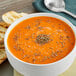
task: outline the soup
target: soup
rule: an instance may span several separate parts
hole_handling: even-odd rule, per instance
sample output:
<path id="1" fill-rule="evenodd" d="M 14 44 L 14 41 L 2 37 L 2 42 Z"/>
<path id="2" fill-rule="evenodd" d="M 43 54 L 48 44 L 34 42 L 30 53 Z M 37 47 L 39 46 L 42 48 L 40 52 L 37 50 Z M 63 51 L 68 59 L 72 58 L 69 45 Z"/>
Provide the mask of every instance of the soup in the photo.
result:
<path id="1" fill-rule="evenodd" d="M 46 64 L 55 62 L 63 58 L 69 54 L 72 50 L 74 48 L 75 42 L 75 37 L 73 32 L 71 28 L 64 22 L 58 19 L 51 17 L 44 16 L 41 16 L 37 17 L 33 17 L 25 20 L 16 25 L 11 31 L 8 36 L 7 40 L 7 44 L 9 49 L 11 53 L 19 59 L 25 62 L 26 62 L 34 64 Z"/>

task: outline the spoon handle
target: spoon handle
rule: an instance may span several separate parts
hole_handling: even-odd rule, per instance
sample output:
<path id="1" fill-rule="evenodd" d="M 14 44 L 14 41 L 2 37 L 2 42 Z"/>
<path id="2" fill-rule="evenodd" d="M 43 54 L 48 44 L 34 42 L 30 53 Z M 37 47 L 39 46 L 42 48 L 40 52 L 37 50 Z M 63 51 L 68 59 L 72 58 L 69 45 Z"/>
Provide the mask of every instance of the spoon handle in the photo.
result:
<path id="1" fill-rule="evenodd" d="M 64 9 L 62 9 L 62 12 L 66 13 L 73 17 L 74 18 L 76 18 L 76 15 Z"/>

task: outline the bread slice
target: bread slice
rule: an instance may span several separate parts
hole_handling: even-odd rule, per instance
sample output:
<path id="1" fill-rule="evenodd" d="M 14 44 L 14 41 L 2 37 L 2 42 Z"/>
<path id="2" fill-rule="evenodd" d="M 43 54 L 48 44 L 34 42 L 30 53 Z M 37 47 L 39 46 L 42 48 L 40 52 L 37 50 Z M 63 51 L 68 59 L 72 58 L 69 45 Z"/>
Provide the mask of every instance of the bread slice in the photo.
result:
<path id="1" fill-rule="evenodd" d="M 7 56 L 6 55 L 5 48 L 1 48 L 3 49 L 0 49 L 0 64 L 4 61 L 6 60 Z"/>
<path id="2" fill-rule="evenodd" d="M 8 28 L 10 26 L 8 24 L 2 21 L 0 22 L 0 26 L 5 27 L 3 28 Z"/>
<path id="3" fill-rule="evenodd" d="M 5 48 L 1 49 L 0 50 L 0 59 L 2 60 L 6 58 L 6 55 Z"/>
<path id="4" fill-rule="evenodd" d="M 28 14 L 24 13 L 18 13 L 14 11 L 10 11 L 2 15 L 2 17 L 3 21 L 10 25 L 11 24 L 16 20 Z"/>
<path id="5" fill-rule="evenodd" d="M 4 62 L 7 58 L 4 46 L 4 44 L 0 44 L 0 64 Z"/>
<path id="6" fill-rule="evenodd" d="M 0 31 L 1 33 L 5 33 L 7 29 L 1 26 L 0 27 Z"/>
<path id="7" fill-rule="evenodd" d="M 0 49 L 4 49 L 4 44 L 0 44 Z"/>
<path id="8" fill-rule="evenodd" d="M 8 26 L 5 22 L 0 22 L 0 64 L 4 61 L 5 61 L 7 57 L 6 56 L 4 45 L 4 36 Z"/>
<path id="9" fill-rule="evenodd" d="M 5 61 L 7 57 L 6 54 L 4 46 L 4 44 L 0 44 L 0 64 L 4 61 Z"/>
<path id="10" fill-rule="evenodd" d="M 8 26 L 5 22 L 0 22 L 0 43 L 1 45 L 4 41 L 4 36 L 7 29 L 7 25 Z"/>

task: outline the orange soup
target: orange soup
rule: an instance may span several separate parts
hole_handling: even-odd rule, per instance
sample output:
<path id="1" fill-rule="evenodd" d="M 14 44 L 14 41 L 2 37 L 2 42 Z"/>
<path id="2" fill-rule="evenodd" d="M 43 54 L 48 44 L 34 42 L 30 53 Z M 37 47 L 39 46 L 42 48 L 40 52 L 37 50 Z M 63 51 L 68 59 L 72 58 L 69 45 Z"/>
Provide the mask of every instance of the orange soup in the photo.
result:
<path id="1" fill-rule="evenodd" d="M 74 48 L 75 42 L 75 37 L 73 32 L 71 28 L 64 22 L 58 19 L 52 17 L 42 16 L 38 16 L 40 17 L 35 17 L 27 19 L 21 22 L 14 27 L 9 34 L 7 41 L 8 47 L 11 53 L 19 59 L 25 62 L 31 63 L 34 64 L 46 64 L 55 62 L 63 58 L 69 54 L 72 50 Z"/>

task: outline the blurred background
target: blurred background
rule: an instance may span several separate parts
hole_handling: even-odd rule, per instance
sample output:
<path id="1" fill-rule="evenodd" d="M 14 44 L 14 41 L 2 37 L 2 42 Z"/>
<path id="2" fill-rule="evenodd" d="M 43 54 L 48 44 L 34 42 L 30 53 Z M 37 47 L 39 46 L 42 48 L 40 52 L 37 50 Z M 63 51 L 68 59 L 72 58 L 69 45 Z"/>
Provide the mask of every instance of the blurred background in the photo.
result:
<path id="1" fill-rule="evenodd" d="M 32 5 L 32 2 L 35 0 L 0 0 L 0 21 L 1 19 L 2 14 L 12 10 L 14 11 L 21 12 L 31 13 L 36 12 Z"/>

